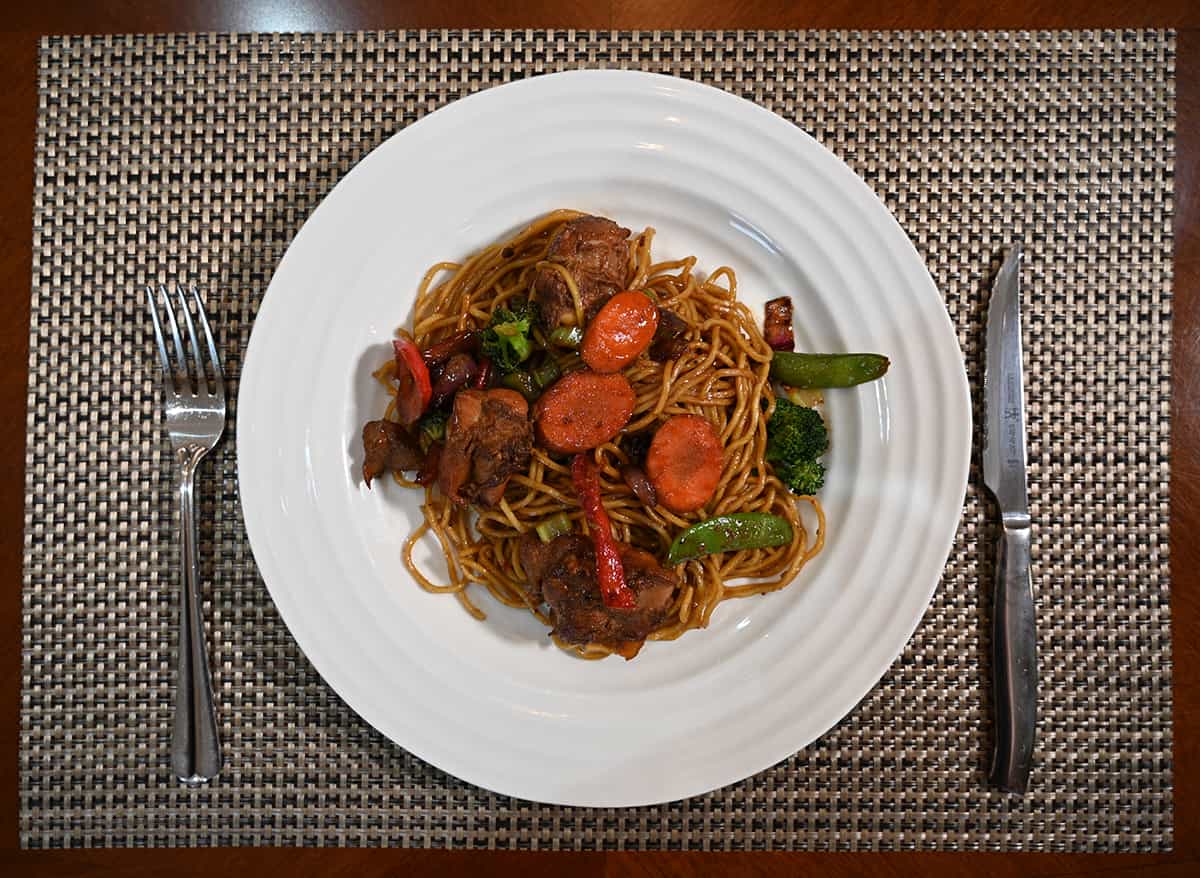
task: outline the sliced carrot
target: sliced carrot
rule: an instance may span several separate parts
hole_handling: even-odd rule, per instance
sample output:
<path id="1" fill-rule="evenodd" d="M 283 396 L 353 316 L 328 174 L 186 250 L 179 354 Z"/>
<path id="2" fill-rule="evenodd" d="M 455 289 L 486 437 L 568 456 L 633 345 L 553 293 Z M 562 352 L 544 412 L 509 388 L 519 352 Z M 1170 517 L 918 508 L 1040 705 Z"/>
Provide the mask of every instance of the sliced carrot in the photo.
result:
<path id="1" fill-rule="evenodd" d="M 710 499 L 720 480 L 723 462 L 723 448 L 715 431 L 707 420 L 697 415 L 674 415 L 659 427 L 652 440 L 646 459 L 646 471 L 655 489 L 658 500 L 662 505 L 677 513 L 689 512 L 700 508 Z"/>
<path id="2" fill-rule="evenodd" d="M 620 374 L 604 374 L 584 370 L 569 373 L 549 387 L 536 403 L 534 411 L 538 439 L 547 449 L 562 453 L 576 453 L 597 447 L 615 436 L 631 417 L 636 401 L 634 392 L 628 381 Z"/>
<path id="3" fill-rule="evenodd" d="M 634 290 L 617 293 L 600 310 L 587 326 L 580 351 L 583 360 L 594 371 L 602 373 L 618 372 L 633 361 L 650 346 L 658 326 L 659 310 L 644 293 Z"/>

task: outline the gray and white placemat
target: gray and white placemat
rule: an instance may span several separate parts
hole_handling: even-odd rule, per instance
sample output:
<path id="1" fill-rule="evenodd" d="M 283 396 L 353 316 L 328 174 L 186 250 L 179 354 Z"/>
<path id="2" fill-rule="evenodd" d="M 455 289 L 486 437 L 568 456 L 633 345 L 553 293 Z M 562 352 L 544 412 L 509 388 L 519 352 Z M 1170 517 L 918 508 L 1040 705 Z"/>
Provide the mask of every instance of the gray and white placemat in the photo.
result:
<path id="1" fill-rule="evenodd" d="M 40 48 L 25 525 L 19 830 L 25 847 L 314 844 L 593 849 L 907 849 L 1164 850 L 1172 845 L 1171 648 L 1168 598 L 1168 486 L 1175 37 L 1165 32 L 1004 33 L 418 32 L 394 34 L 48 37 Z M 989 278 L 1006 243 L 1024 241 L 1031 483 L 1042 680 L 1036 770 L 1024 799 L 988 791 L 988 617 L 995 532 L 974 471 L 957 540 L 933 603 L 901 658 L 852 714 L 806 751 L 742 783 L 680 803 L 624 810 L 558 808 L 503 798 L 455 780 L 406 753 L 369 728 L 328 689 L 289 636 L 255 570 L 237 503 L 234 418 L 202 481 L 206 602 L 227 768 L 207 789 L 183 790 L 169 772 L 177 550 L 173 495 L 140 283 L 189 277 L 206 289 L 234 391 L 250 329 L 274 267 L 302 221 L 343 174 L 391 133 L 464 94 L 541 72 L 596 66 L 643 68 L 710 82 L 792 119 L 861 173 L 897 217 L 926 260 L 957 329 L 975 392 L 981 375 L 981 323 Z"/>

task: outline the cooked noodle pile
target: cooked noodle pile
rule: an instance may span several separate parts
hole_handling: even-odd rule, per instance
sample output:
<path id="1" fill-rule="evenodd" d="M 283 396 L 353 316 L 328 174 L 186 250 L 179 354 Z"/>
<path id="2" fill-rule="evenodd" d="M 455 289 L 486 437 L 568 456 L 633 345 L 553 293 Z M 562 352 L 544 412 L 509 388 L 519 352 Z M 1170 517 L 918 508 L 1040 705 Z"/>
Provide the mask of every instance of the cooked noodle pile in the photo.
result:
<path id="1" fill-rule="evenodd" d="M 733 269 L 721 266 L 702 281 L 693 271 L 696 256 L 655 263 L 650 252 L 655 229 L 648 228 L 633 238 L 626 288 L 645 290 L 689 324 L 687 350 L 678 360 L 661 364 L 643 356 L 624 371 L 638 400 L 631 422 L 615 439 L 592 452 L 601 470 L 602 492 L 616 538 L 652 552 L 663 562 L 672 539 L 685 527 L 715 515 L 737 512 L 768 512 L 787 518 L 796 536 L 787 546 L 714 554 L 684 563 L 676 570 L 682 585 L 666 621 L 647 638 L 670 641 L 688 630 L 706 626 L 715 608 L 725 599 L 760 594 L 785 587 L 823 546 L 825 525 L 819 500 L 793 496 L 764 463 L 768 420 L 776 405 L 768 377 L 771 352 L 750 309 L 737 300 L 737 283 Z M 482 586 L 504 605 L 527 609 L 550 625 L 542 608 L 530 605 L 521 584 L 525 579 L 518 556 L 518 538 L 548 516 L 565 512 L 577 531 L 586 532 L 566 458 L 556 459 L 535 444 L 529 473 L 512 476 L 501 502 L 487 511 L 453 504 L 432 487 L 425 488 L 424 522 L 407 540 L 403 555 L 407 568 L 426 591 L 454 594 L 472 616 L 485 618 L 471 596 L 471 586 Z M 433 265 L 422 279 L 415 306 L 413 339 L 421 349 L 457 331 L 487 327 L 493 310 L 511 299 L 526 298 L 552 238 L 563 223 L 585 214 L 561 209 L 540 218 L 511 239 L 487 247 L 460 264 L 444 262 Z M 699 413 L 714 425 L 724 447 L 723 473 L 715 493 L 704 509 L 679 516 L 660 506 L 649 510 L 634 497 L 617 470 L 629 460 L 621 446 L 625 436 L 653 428 L 670 414 Z M 439 541 L 449 572 L 449 583 L 435 583 L 420 570 L 412 558 L 413 546 L 430 532 Z M 797 502 L 810 503 L 816 514 L 817 532 L 810 535 L 801 520 Z M 610 649 L 594 645 L 567 648 L 589 658 L 608 656 Z M 560 365 L 569 370 L 577 360 L 571 351 L 563 351 Z M 375 373 L 391 388 L 392 365 Z M 401 484 L 421 487 L 399 475 Z"/>

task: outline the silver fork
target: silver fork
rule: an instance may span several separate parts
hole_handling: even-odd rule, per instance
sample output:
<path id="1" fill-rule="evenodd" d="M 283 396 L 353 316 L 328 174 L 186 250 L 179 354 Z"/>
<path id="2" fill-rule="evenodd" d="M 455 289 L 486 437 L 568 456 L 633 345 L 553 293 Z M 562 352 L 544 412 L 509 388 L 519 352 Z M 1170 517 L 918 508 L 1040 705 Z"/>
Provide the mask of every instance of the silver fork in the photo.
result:
<path id="1" fill-rule="evenodd" d="M 177 658 L 178 674 L 171 754 L 175 775 L 186 784 L 203 784 L 218 774 L 222 763 L 199 591 L 198 536 L 195 505 L 194 476 L 200 461 L 216 444 L 222 434 L 226 416 L 224 379 L 211 328 L 195 286 L 186 289 L 181 283 L 175 287 L 175 302 L 165 284 L 159 286 L 157 298 L 151 285 L 145 291 L 161 363 L 161 379 L 167 427 L 179 476 L 181 559 L 181 603 Z M 173 360 L 165 341 L 160 309 L 165 312 L 175 355 Z M 189 301 L 189 292 L 207 344 L 201 347 Z M 183 322 L 191 352 L 190 363 L 178 325 Z"/>

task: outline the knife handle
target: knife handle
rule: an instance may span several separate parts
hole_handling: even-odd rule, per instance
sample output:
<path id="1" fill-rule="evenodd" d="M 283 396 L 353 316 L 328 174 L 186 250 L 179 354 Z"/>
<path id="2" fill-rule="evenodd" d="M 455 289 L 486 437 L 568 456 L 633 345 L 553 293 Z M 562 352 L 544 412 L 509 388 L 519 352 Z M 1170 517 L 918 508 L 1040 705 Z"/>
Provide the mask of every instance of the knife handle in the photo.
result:
<path id="1" fill-rule="evenodd" d="M 1030 571 L 1030 526 L 1027 516 L 1018 521 L 1006 521 L 998 546 L 993 619 L 993 668 L 995 715 L 995 749 L 991 775 L 994 784 L 1009 792 L 1022 793 L 1026 791 L 1031 764 L 1035 730 L 1037 693 L 1035 612 Z"/>

